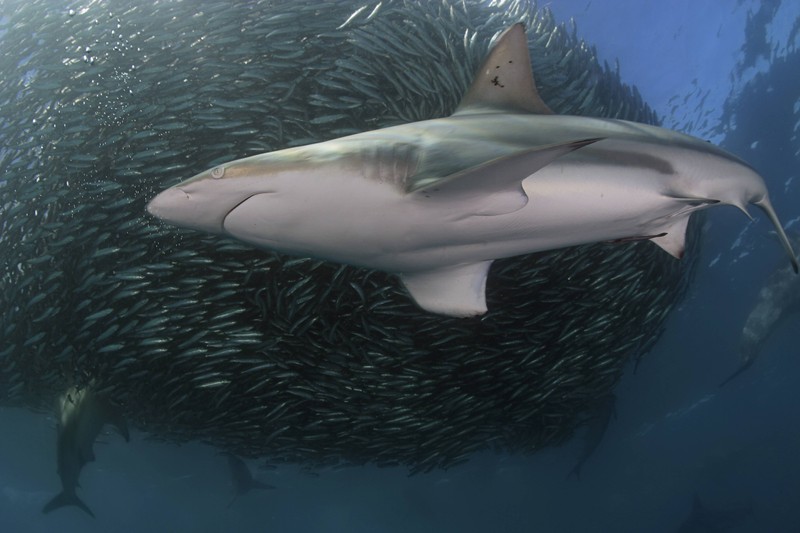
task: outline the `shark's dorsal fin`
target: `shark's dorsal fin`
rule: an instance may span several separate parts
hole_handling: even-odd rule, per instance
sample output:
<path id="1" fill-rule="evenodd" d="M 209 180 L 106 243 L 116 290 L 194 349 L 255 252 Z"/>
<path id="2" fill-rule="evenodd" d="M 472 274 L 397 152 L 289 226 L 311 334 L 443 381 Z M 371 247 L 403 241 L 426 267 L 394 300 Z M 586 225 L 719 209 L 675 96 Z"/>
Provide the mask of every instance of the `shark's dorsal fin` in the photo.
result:
<path id="1" fill-rule="evenodd" d="M 470 87 L 461 101 L 454 115 L 463 114 L 502 110 L 515 113 L 524 112 L 540 114 L 553 114 L 552 110 L 542 100 L 535 86 L 525 29 L 523 23 L 516 23 L 499 36 L 484 62 L 478 70 Z"/>

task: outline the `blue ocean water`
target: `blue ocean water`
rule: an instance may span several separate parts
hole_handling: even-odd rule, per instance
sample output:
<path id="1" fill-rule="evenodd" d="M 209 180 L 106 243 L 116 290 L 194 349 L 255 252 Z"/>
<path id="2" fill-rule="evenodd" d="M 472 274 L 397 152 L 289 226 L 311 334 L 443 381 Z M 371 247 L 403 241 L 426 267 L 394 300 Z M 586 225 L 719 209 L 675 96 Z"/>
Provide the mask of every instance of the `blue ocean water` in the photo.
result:
<path id="1" fill-rule="evenodd" d="M 762 215 L 752 224 L 733 208 L 711 211 L 704 228 L 701 260 L 685 302 L 669 317 L 664 335 L 635 371 L 632 366 L 617 387 L 617 416 L 578 480 L 566 478 L 581 450 L 580 437 L 562 448 L 545 450 L 532 457 L 480 454 L 456 468 L 408 477 L 404 469 L 366 467 L 327 471 L 313 477 L 291 466 L 253 472 L 280 490 L 246 495 L 229 508 L 228 471 L 215 449 L 201 444 L 178 446 L 154 442 L 135 431 L 128 446 L 114 446 L 121 438 L 109 433 L 95 448 L 102 460 L 84 469 L 80 486 L 98 516 L 94 521 L 72 507 L 44 516 L 39 511 L 58 486 L 53 450 L 55 434 L 53 418 L 5 408 L 0 414 L 5 437 L 0 443 L 0 531 L 284 531 L 288 532 L 513 531 L 675 532 L 690 513 L 695 495 L 717 513 L 717 527 L 724 531 L 800 531 L 800 464 L 796 453 L 800 446 L 800 392 L 794 384 L 800 373 L 794 338 L 796 327 L 790 320 L 770 338 L 753 368 L 723 389 L 717 385 L 738 365 L 737 345 L 741 328 L 762 283 L 785 260 Z M 619 60 L 623 80 L 637 85 L 668 126 L 721 143 L 755 166 L 768 180 L 775 206 L 785 223 L 799 218 L 797 176 L 800 169 L 798 130 L 798 25 L 800 6 L 792 2 L 648 2 L 554 1 L 550 6 L 561 20 L 575 16 L 581 36 L 595 44 L 602 59 Z M 743 508 L 751 509 L 743 517 L 725 520 Z"/>

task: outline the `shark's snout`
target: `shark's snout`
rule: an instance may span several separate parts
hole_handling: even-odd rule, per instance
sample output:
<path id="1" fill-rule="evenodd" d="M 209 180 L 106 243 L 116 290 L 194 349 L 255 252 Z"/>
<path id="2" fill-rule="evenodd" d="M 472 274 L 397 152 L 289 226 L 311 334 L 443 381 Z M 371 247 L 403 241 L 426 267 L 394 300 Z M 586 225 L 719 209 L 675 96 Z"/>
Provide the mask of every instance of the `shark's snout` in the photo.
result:
<path id="1" fill-rule="evenodd" d="M 151 215 L 168 222 L 173 222 L 171 215 L 181 210 L 190 199 L 190 196 L 184 191 L 178 187 L 172 187 L 160 193 L 147 204 L 147 210 Z"/>
<path id="2" fill-rule="evenodd" d="M 168 223 L 176 226 L 214 233 L 220 233 L 222 229 L 222 222 L 227 212 L 224 207 L 213 203 L 205 202 L 200 198 L 194 197 L 183 189 L 176 186 L 165 190 L 152 199 L 146 207 L 150 214 Z"/>

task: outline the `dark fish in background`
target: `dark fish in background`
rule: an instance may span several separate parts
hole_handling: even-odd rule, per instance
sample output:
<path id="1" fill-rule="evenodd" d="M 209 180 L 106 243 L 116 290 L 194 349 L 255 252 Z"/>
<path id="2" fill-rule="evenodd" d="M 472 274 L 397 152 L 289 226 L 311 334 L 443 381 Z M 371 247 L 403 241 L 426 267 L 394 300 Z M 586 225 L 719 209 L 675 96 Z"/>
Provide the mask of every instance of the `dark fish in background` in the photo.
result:
<path id="1" fill-rule="evenodd" d="M 575 466 L 568 475 L 569 478 L 573 476 L 577 479 L 580 479 L 581 470 L 586 461 L 592 456 L 605 434 L 612 417 L 616 418 L 616 396 L 612 393 L 610 393 L 599 399 L 594 410 L 591 414 L 583 437 L 583 447 L 581 453 Z"/>
<path id="2" fill-rule="evenodd" d="M 759 291 L 756 302 L 749 314 L 744 324 L 739 343 L 740 363 L 739 368 L 723 381 L 720 386 L 724 386 L 752 366 L 761 350 L 762 346 L 772 333 L 784 322 L 786 318 L 795 315 L 800 309 L 800 277 L 788 266 L 782 266 L 775 271 Z M 800 237 L 794 235 L 791 240 L 794 247 L 800 245 Z"/>
<path id="3" fill-rule="evenodd" d="M 93 444 L 106 424 L 113 425 L 124 439 L 129 442 L 129 433 L 127 423 L 118 408 L 89 389 L 72 387 L 65 392 L 60 399 L 57 435 L 57 458 L 58 472 L 62 485 L 62 491 L 45 505 L 42 512 L 46 513 L 67 505 L 75 505 L 94 518 L 93 511 L 76 495 L 76 489 L 79 485 L 79 477 L 84 465 L 95 460 Z"/>
<path id="4" fill-rule="evenodd" d="M 724 508 L 710 508 L 703 504 L 696 494 L 693 499 L 692 508 L 689 515 L 681 524 L 677 530 L 677 533 L 724 533 L 735 529 L 745 522 L 753 512 L 752 506 L 736 506 Z"/>
<path id="5" fill-rule="evenodd" d="M 622 83 L 616 70 L 601 64 L 573 26 L 555 24 L 552 13 L 520 0 L 489 3 L 477 0 L 385 2 L 363 10 L 364 2 L 201 2 L 115 0 L 54 10 L 49 0 L 13 1 L 0 20 L 0 70 L 11 75 L 0 77 L 0 307 L 0 404 L 45 411 L 69 385 L 86 385 L 119 403 L 129 421 L 155 437 L 174 442 L 202 440 L 238 455 L 315 466 L 339 464 L 407 465 L 413 472 L 460 464 L 480 449 L 528 453 L 565 441 L 597 401 L 611 391 L 629 357 L 642 357 L 658 338 L 666 316 L 681 296 L 694 263 L 698 224 L 689 231 L 687 258 L 678 263 L 649 243 L 599 244 L 499 260 L 492 265 L 486 293 L 490 313 L 470 320 L 433 317 L 417 309 L 394 278 L 380 272 L 258 252 L 236 242 L 167 227 L 144 214 L 145 201 L 180 179 L 232 159 L 397 124 L 449 115 L 455 109 L 494 37 L 511 24 L 524 22 L 541 96 L 557 113 L 620 118 L 654 124 L 658 119 L 634 88 Z"/>
<path id="6" fill-rule="evenodd" d="M 234 490 L 234 495 L 227 507 L 229 507 L 239 497 L 249 492 L 254 489 L 260 489 L 264 490 L 277 488 L 273 486 L 254 479 L 250 470 L 243 460 L 231 453 L 223 453 L 227 458 Z"/>

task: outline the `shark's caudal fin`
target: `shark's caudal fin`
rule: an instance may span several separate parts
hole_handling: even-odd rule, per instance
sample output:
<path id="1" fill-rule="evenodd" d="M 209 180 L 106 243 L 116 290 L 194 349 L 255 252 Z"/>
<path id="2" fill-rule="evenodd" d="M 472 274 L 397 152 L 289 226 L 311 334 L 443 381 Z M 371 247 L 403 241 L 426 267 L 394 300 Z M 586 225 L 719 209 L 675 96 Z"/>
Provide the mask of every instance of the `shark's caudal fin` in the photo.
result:
<path id="1" fill-rule="evenodd" d="M 454 115 L 476 113 L 488 110 L 496 111 L 500 110 L 518 113 L 525 112 L 540 114 L 554 114 L 540 97 L 535 85 L 525 29 L 523 23 L 517 23 L 506 30 L 499 36 L 489 54 L 477 72 L 472 84 L 463 98 Z"/>
<path id="2" fill-rule="evenodd" d="M 94 518 L 95 516 L 88 506 L 81 500 L 77 496 L 74 492 L 63 491 L 50 500 L 44 507 L 42 511 L 45 514 L 62 507 L 72 505 L 81 509 Z"/>
<path id="3" fill-rule="evenodd" d="M 764 195 L 760 200 L 753 203 L 763 211 L 774 225 L 780 241 L 785 251 L 789 254 L 792 266 L 795 273 L 798 273 L 798 261 L 796 256 L 780 222 L 772 206 L 768 196 Z"/>

